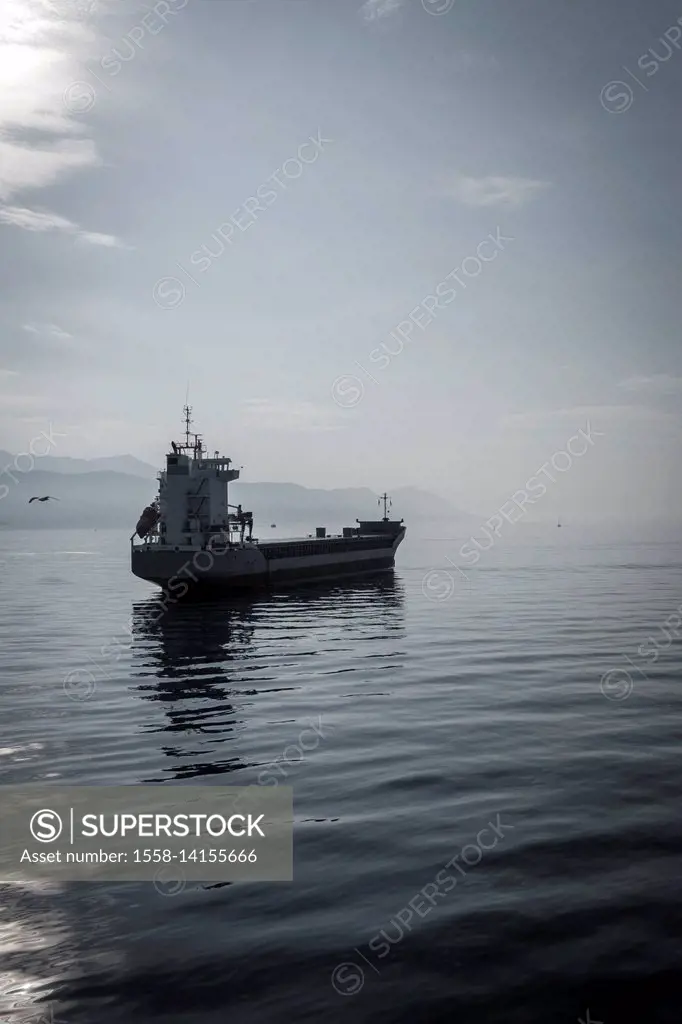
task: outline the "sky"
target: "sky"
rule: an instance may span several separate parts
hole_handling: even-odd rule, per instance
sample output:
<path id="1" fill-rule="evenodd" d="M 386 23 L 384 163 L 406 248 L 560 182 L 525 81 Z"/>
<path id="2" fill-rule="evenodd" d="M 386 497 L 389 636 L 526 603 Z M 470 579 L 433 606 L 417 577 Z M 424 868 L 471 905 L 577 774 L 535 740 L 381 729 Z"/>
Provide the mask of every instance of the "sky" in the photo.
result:
<path id="1" fill-rule="evenodd" d="M 682 8 L 666 0 L 555 0 L 156 0 L 3 0 L 0 10 L 0 449 L 21 453 L 42 430 L 59 432 L 50 454 L 83 457 L 129 453 L 160 466 L 171 439 L 180 439 L 186 390 L 207 446 L 233 458 L 247 481 L 291 481 L 313 487 L 421 487 L 437 492 L 469 511 L 490 514 L 541 472 L 547 491 L 532 510 L 534 519 L 681 520 L 682 356 L 679 325 Z"/>

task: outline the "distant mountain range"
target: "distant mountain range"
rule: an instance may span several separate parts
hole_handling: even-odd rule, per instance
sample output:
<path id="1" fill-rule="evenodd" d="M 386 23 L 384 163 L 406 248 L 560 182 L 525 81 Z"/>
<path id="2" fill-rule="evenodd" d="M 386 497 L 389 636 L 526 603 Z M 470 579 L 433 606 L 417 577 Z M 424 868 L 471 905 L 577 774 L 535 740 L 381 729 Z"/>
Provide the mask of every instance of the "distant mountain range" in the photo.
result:
<path id="1" fill-rule="evenodd" d="M 152 466 L 130 455 L 115 456 L 98 458 L 89 460 L 45 455 L 35 459 L 35 469 L 47 472 L 52 472 L 62 474 L 79 474 L 103 471 L 121 473 L 151 480 L 156 478 L 157 470 Z M 0 451 L 0 468 L 13 463 L 15 457 L 4 451 Z M 14 470 L 14 475 L 19 476 Z"/>
<path id="2" fill-rule="evenodd" d="M 21 473 L 13 468 L 14 456 L 0 450 L 0 471 L 7 465 L 9 472 L 0 472 L 0 527 L 9 528 L 95 528 L 129 528 L 132 533 L 142 508 L 157 495 L 156 468 L 129 455 L 88 460 L 48 456 L 36 458 L 33 471 Z M 308 524 L 308 529 L 323 525 L 332 531 L 354 523 L 356 518 L 380 518 L 376 495 L 368 488 L 312 489 L 292 483 L 259 483 L 237 482 L 230 485 L 230 501 L 254 512 L 254 534 L 262 536 L 271 525 Z M 391 514 L 408 522 L 418 519 L 446 519 L 453 523 L 477 523 L 478 518 L 456 508 L 443 498 L 412 486 L 392 490 L 393 507 Z M 52 495 L 60 500 L 28 504 L 30 496 Z"/>

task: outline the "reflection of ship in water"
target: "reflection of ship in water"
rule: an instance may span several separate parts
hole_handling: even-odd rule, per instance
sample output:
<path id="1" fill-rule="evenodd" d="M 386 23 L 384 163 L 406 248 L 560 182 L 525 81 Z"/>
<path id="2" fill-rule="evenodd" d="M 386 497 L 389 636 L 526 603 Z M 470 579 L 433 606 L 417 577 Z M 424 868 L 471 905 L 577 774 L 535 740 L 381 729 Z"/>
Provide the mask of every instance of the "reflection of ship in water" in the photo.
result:
<path id="1" fill-rule="evenodd" d="M 155 599 L 134 603 L 132 615 L 133 655 L 132 676 L 140 699 L 162 703 L 164 715 L 146 730 L 164 734 L 163 751 L 174 765 L 162 778 L 186 779 L 227 773 L 258 765 L 249 758 L 243 760 L 240 736 L 247 729 L 255 729 L 265 709 L 280 721 L 294 721 L 286 694 L 296 694 L 311 681 L 323 687 L 327 675 L 336 675 L 341 658 L 352 658 L 357 668 L 362 654 L 361 640 L 372 644 L 373 671 L 379 667 L 376 658 L 403 659 L 394 642 L 404 636 L 403 586 L 392 570 L 352 582 L 313 585 L 290 594 L 267 594 L 242 600 L 181 602 L 163 611 Z M 230 784 L 253 784 L 253 780 L 238 779 Z"/>

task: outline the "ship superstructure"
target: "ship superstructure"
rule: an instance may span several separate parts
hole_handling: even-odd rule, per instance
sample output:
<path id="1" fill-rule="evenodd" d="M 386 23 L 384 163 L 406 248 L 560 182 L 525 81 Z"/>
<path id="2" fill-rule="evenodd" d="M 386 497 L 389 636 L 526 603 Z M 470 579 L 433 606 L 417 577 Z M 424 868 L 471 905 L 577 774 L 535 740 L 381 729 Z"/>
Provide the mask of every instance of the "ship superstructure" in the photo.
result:
<path id="1" fill-rule="evenodd" d="M 384 516 L 379 520 L 356 520 L 356 527 L 344 527 L 341 536 L 328 536 L 325 527 L 317 527 L 314 536 L 259 542 L 253 535 L 253 513 L 229 503 L 229 483 L 239 478 L 240 470 L 232 468 L 232 460 L 216 452 L 209 457 L 200 435 L 191 432 L 191 409 L 185 405 L 185 441 L 172 443 L 166 458 L 166 469 L 160 473 L 158 498 L 143 510 L 131 540 L 131 566 L 134 574 L 164 588 L 177 599 L 192 590 L 207 589 L 226 591 L 319 579 L 334 579 L 393 567 L 396 550 L 407 532 L 403 522 L 389 519 L 390 498 L 382 496 Z"/>

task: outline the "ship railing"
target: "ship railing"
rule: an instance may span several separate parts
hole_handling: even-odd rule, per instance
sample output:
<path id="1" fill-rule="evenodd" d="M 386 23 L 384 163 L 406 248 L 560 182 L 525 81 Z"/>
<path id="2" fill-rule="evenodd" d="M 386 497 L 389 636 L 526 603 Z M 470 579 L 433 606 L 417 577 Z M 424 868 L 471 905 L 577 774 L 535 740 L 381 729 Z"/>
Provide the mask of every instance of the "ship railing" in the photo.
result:
<path id="1" fill-rule="evenodd" d="M 238 546 L 230 537 L 230 532 L 236 532 L 233 526 L 226 527 L 219 532 L 200 531 L 202 535 L 202 543 L 198 550 L 208 547 L 216 553 Z M 142 549 L 173 548 L 155 529 L 141 539 L 138 536 L 136 531 L 130 537 L 131 548 Z"/>
<path id="2" fill-rule="evenodd" d="M 136 530 L 130 538 L 131 546 L 140 548 L 144 547 L 160 545 L 161 541 L 160 535 L 157 529 L 152 529 L 143 537 L 139 538 Z"/>

